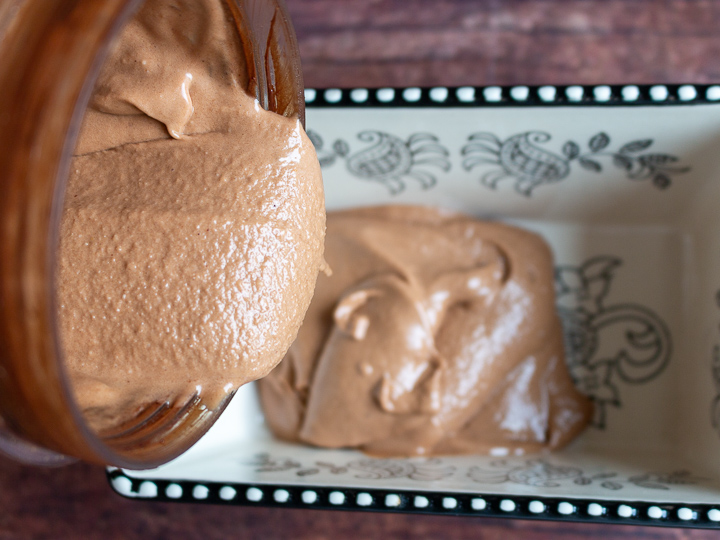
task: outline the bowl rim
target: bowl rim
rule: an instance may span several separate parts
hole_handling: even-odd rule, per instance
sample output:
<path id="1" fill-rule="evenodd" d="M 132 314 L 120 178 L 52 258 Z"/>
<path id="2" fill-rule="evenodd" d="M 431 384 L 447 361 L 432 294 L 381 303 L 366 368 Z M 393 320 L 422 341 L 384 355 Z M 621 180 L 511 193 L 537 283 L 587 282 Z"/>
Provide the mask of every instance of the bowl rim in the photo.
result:
<path id="1" fill-rule="evenodd" d="M 560 106 L 581 107 L 689 106 L 720 103 L 720 84 L 706 84 L 684 83 L 630 84 L 606 84 L 518 85 L 399 87 L 368 88 L 364 87 L 305 88 L 305 102 L 307 108 L 401 108 L 516 107 L 556 107 Z"/>
<path id="2" fill-rule="evenodd" d="M 552 521 L 720 530 L 720 504 L 691 504 L 612 499 L 514 495 L 500 494 L 485 491 L 465 492 L 400 489 L 385 489 L 269 483 L 206 482 L 179 479 L 134 477 L 132 471 L 109 468 L 105 471 L 112 491 L 127 499 L 144 501 L 216 504 L 233 506 L 396 513 Z"/>

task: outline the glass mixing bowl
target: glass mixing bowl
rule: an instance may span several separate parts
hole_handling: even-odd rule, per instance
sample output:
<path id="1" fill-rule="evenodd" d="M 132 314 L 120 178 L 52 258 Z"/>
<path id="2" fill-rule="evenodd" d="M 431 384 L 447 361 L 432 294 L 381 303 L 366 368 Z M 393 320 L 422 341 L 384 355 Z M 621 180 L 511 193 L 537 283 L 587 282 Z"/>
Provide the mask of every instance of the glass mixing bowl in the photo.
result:
<path id="1" fill-rule="evenodd" d="M 0 116 L 0 180 L 3 194 L 0 198 L 0 434 L 0 450 L 23 462 L 52 465 L 66 462 L 69 456 L 86 461 L 137 469 L 153 467 L 173 459 L 190 447 L 215 421 L 231 397 L 209 410 L 199 397 L 181 405 L 164 403 L 124 423 L 122 432 L 102 437 L 88 428 L 74 400 L 64 363 L 56 313 L 55 274 L 59 224 L 68 169 L 81 122 L 97 76 L 113 39 L 142 2 L 138 0 L 8 0 L 0 6 L 0 87 L 4 88 Z M 304 121 L 303 81 L 294 31 L 282 0 L 216 0 L 227 2 L 241 37 L 250 82 L 247 90 L 266 109 Z"/>

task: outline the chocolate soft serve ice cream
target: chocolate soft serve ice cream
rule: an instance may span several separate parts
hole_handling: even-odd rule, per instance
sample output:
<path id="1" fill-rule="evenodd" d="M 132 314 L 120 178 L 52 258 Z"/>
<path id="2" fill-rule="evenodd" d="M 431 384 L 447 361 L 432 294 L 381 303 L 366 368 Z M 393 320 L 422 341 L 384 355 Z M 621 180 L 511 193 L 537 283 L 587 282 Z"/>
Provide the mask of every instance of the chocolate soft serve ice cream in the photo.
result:
<path id="1" fill-rule="evenodd" d="M 181 405 L 198 395 L 209 408 L 240 385 L 265 375 L 279 362 L 294 339 L 310 301 L 322 259 L 325 218 L 321 175 L 315 152 L 299 121 L 265 111 L 248 95 L 244 55 L 233 15 L 222 0 L 148 0 L 122 31 L 102 69 L 81 130 L 67 185 L 61 228 L 58 283 L 59 317 L 65 360 L 77 400 L 91 426 L 101 432 L 114 428 L 152 404 L 166 403 Z"/>
<path id="2" fill-rule="evenodd" d="M 578 434 L 590 420 L 591 403 L 575 389 L 564 362 L 561 326 L 556 312 L 551 250 L 538 235 L 504 224 L 485 222 L 434 209 L 415 207 L 382 207 L 329 213 L 325 253 L 333 274 L 319 276 L 316 292 L 299 335 L 283 362 L 259 384 L 261 401 L 269 426 L 278 437 L 325 447 L 356 447 L 372 454 L 398 456 L 458 453 L 485 453 L 498 446 L 517 453 L 560 448 Z"/>

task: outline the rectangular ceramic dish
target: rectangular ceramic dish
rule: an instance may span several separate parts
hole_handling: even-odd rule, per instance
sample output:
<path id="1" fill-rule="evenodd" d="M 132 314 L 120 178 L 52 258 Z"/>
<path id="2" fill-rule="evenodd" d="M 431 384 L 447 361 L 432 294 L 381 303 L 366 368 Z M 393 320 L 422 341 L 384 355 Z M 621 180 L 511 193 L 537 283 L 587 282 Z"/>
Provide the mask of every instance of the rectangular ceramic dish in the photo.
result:
<path id="1" fill-rule="evenodd" d="M 436 205 L 514 223 L 543 234 L 555 251 L 558 308 L 564 322 L 568 365 L 580 388 L 594 399 L 596 414 L 591 427 L 564 452 L 544 455 L 514 455 L 498 447 L 491 456 L 468 456 L 425 459 L 372 459 L 358 452 L 325 450 L 277 442 L 265 428 L 252 384 L 242 389 L 214 428 L 194 448 L 170 464 L 151 471 L 108 470 L 112 487 L 123 496 L 168 501 L 577 520 L 720 528 L 720 149 L 720 86 L 637 86 L 307 90 L 307 125 L 323 166 L 328 210 L 389 203 Z"/>

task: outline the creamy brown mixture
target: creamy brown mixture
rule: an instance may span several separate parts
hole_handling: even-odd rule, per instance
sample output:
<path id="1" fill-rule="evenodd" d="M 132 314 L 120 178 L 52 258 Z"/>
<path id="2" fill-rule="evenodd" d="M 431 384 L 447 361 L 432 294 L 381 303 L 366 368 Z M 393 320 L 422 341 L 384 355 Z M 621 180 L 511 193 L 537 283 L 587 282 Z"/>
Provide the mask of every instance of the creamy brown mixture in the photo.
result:
<path id="1" fill-rule="evenodd" d="M 93 427 L 101 431 L 116 427 L 144 407 L 163 402 L 182 404 L 198 392 L 208 408 L 238 386 L 267 374 L 287 352 L 308 307 L 322 259 L 325 218 L 321 176 L 314 150 L 299 121 L 264 111 L 247 93 L 244 59 L 234 20 L 222 0 L 148 0 L 121 34 L 103 68 L 86 115 L 71 168 L 62 223 L 58 282 L 60 322 L 67 366 L 77 399 Z"/>
<path id="2" fill-rule="evenodd" d="M 316 293 L 299 334 L 283 362 L 259 384 L 262 404 L 270 427 L 281 438 L 327 447 L 357 447 L 372 454 L 402 456 L 451 453 L 486 453 L 497 447 L 513 451 L 533 451 L 564 446 L 586 426 L 591 414 L 591 403 L 576 391 L 564 363 L 561 327 L 555 308 L 552 256 L 547 244 L 535 234 L 503 224 L 485 222 L 428 208 L 410 207 L 385 207 L 329 213 L 325 253 L 333 276 L 319 275 Z"/>

